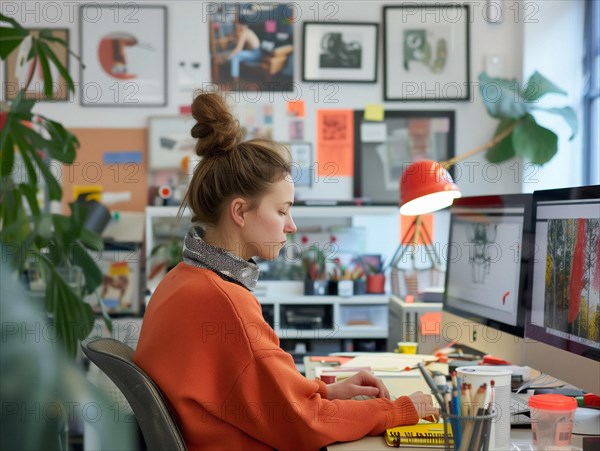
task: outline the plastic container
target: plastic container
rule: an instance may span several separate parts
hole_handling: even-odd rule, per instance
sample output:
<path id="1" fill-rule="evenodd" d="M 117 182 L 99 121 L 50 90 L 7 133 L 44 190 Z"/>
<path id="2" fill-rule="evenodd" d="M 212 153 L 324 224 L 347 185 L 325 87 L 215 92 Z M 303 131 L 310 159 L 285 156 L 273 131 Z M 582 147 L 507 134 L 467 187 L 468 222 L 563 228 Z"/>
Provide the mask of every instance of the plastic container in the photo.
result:
<path id="1" fill-rule="evenodd" d="M 566 447 L 570 450 L 571 437 L 573 426 L 574 414 L 577 407 L 577 402 L 575 398 L 557 394 L 542 394 L 529 397 L 528 404 L 531 411 L 532 433 L 532 440 L 534 448 L 540 450 L 551 449 L 555 449 L 559 447 Z"/>

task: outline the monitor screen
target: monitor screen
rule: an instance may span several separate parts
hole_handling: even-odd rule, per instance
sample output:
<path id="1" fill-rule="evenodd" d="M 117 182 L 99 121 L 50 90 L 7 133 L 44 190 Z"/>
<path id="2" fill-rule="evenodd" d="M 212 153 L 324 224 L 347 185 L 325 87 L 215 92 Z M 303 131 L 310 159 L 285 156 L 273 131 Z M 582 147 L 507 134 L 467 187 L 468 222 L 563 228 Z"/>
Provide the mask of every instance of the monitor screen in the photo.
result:
<path id="1" fill-rule="evenodd" d="M 555 190 L 535 191 L 534 196 L 535 256 L 531 261 L 532 287 L 531 309 L 527 313 L 526 337 L 582 357 L 600 361 L 600 185 Z M 534 363 L 533 368 L 545 371 Z M 548 370 L 550 374 L 555 375 L 552 370 Z"/>
<path id="2" fill-rule="evenodd" d="M 464 318 L 469 318 L 484 325 L 518 337 L 524 337 L 524 322 L 527 299 L 527 281 L 528 257 L 531 247 L 531 194 L 512 194 L 508 195 L 466 197 L 455 200 L 450 209 L 450 231 L 448 247 L 444 310 Z"/>

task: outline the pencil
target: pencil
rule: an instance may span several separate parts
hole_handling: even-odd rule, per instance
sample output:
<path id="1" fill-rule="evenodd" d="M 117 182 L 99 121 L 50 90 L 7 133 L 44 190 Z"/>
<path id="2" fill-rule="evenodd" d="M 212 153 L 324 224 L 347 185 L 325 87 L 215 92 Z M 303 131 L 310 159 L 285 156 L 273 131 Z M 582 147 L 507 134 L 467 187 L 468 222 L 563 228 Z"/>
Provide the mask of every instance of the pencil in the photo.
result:
<path id="1" fill-rule="evenodd" d="M 484 423 L 484 427 L 482 435 L 481 444 L 483 451 L 488 451 L 489 447 L 490 435 L 492 418 L 487 418 Z M 495 381 L 491 379 L 490 384 L 491 394 L 490 399 L 486 411 L 486 415 L 491 415 L 494 407 L 495 387 Z"/>
<path id="2" fill-rule="evenodd" d="M 487 383 L 483 383 L 479 388 L 474 399 L 473 406 L 473 414 L 479 416 L 484 414 L 483 404 L 485 399 L 487 387 Z M 473 420 L 473 432 L 470 440 L 468 450 L 478 450 L 481 439 L 482 425 L 483 421 L 477 420 Z"/>

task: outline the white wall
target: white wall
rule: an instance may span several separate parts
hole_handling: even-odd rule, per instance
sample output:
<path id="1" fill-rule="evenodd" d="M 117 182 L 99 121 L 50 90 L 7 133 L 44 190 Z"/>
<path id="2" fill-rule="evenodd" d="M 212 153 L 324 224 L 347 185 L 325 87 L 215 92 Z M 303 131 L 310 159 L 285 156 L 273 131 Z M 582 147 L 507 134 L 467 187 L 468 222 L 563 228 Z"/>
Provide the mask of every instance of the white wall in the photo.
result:
<path id="1" fill-rule="evenodd" d="M 475 85 L 473 98 L 468 102 L 384 102 L 386 109 L 454 109 L 456 113 L 456 154 L 462 154 L 492 138 L 497 122 L 487 115 L 476 84 L 478 75 L 485 69 L 485 57 L 494 55 L 500 57 L 500 64 L 494 68 L 496 76 L 521 79 L 521 75 L 536 68 L 577 96 L 576 87 L 553 75 L 562 68 L 572 70 L 579 51 L 575 30 L 579 29 L 580 17 L 571 3 L 582 3 L 570 0 L 536 3 L 538 8 L 531 17 L 539 18 L 535 27 L 530 23 L 524 23 L 522 1 L 503 1 L 502 20 L 499 24 L 484 21 L 487 1 L 468 2 L 472 6 L 471 43 L 471 80 Z M 79 92 L 67 103 L 39 103 L 35 110 L 62 122 L 69 127 L 145 127 L 148 116 L 177 114 L 180 105 L 189 104 L 192 98 L 192 91 L 180 91 L 177 84 L 177 69 L 180 61 L 201 63 L 200 76 L 202 82 L 208 82 L 210 68 L 207 19 L 203 13 L 209 2 L 187 1 L 145 2 L 168 5 L 168 104 L 165 108 L 83 107 L 79 104 Z M 313 141 L 315 136 L 315 112 L 322 108 L 343 108 L 362 109 L 368 103 L 383 103 L 383 50 L 379 50 L 378 84 L 327 84 L 301 83 L 301 40 L 302 22 L 323 19 L 326 14 L 339 21 L 382 22 L 383 5 L 402 4 L 400 1 L 302 1 L 295 2 L 301 15 L 295 30 L 295 93 L 277 93 L 271 97 L 267 94 L 243 98 L 241 102 L 274 103 L 274 139 L 286 140 L 288 126 L 285 111 L 287 98 L 302 97 L 306 103 L 306 139 Z M 523 188 L 516 160 L 499 166 L 488 164 L 481 154 L 457 166 L 458 184 L 465 195 L 519 192 Z M 79 53 L 79 28 L 76 2 L 40 2 L 2 1 L 1 11 L 32 27 L 69 27 L 71 34 L 71 48 Z M 339 183 L 317 186 L 304 195 L 316 198 L 349 198 L 353 195 L 351 178 L 340 177 Z M 548 55 L 546 65 L 527 59 L 523 64 L 524 30 L 526 34 L 525 45 L 526 54 L 539 54 L 538 47 Z M 548 166 L 564 168 L 566 159 L 571 169 L 579 163 L 564 156 L 561 148 L 560 158 Z M 552 175 L 550 184 L 570 185 L 572 179 L 564 176 L 564 174 Z M 71 58 L 71 72 L 75 82 L 79 81 L 76 59 Z M 545 37 L 554 27 L 556 40 L 548 43 Z M 524 4 L 526 13 L 531 1 Z"/>

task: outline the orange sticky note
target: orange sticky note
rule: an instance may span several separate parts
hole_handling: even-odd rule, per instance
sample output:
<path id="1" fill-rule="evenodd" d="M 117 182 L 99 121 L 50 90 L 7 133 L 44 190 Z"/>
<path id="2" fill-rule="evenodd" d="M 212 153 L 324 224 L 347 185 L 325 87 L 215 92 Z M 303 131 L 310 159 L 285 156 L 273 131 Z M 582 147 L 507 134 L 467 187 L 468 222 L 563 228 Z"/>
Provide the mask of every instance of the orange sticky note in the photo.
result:
<path id="1" fill-rule="evenodd" d="M 305 105 L 304 100 L 299 99 L 301 100 L 292 100 L 288 101 L 287 106 L 287 114 L 291 116 L 302 117 L 306 116 L 305 115 Z"/>
<path id="2" fill-rule="evenodd" d="M 380 122 L 384 120 L 384 106 L 379 104 L 367 104 L 365 110 L 364 115 L 364 119 L 368 121 L 375 121 Z"/>
<path id="3" fill-rule="evenodd" d="M 420 328 L 420 336 L 433 335 L 440 335 L 442 317 L 442 313 L 438 311 L 439 312 L 426 312 L 419 316 Z"/>
<path id="4" fill-rule="evenodd" d="M 403 245 L 413 244 L 420 245 L 424 244 L 428 245 L 432 245 L 433 227 L 434 223 L 432 214 L 421 215 L 420 231 L 415 238 L 415 224 L 416 216 L 408 216 L 402 215 L 400 223 L 400 239 Z"/>

